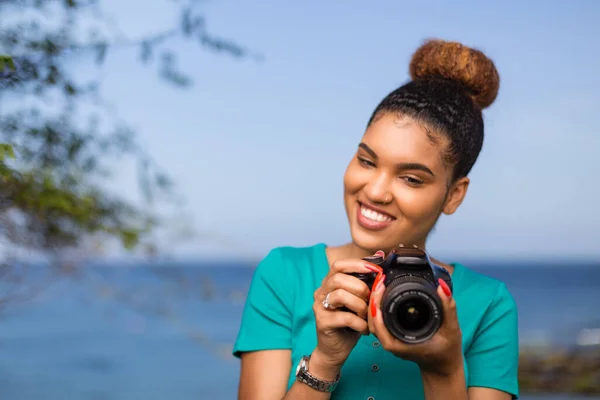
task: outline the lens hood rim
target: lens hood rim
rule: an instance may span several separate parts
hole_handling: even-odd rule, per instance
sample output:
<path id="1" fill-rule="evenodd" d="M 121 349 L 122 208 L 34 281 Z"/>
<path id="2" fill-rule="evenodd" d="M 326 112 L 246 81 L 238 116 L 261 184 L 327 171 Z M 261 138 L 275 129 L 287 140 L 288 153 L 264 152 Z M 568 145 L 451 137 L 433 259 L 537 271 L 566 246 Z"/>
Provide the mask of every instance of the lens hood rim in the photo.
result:
<path id="1" fill-rule="evenodd" d="M 436 290 L 430 282 L 422 278 L 418 278 L 418 280 L 405 281 L 395 284 L 392 282 L 383 294 L 381 307 L 384 323 L 391 334 L 397 339 L 409 344 L 416 344 L 424 342 L 430 339 L 439 329 L 443 321 L 443 312 L 442 305 Z M 414 298 L 423 300 L 429 309 L 431 316 L 429 322 L 421 329 L 415 332 L 409 331 L 402 328 L 398 323 L 396 316 L 396 309 L 406 301 Z"/>

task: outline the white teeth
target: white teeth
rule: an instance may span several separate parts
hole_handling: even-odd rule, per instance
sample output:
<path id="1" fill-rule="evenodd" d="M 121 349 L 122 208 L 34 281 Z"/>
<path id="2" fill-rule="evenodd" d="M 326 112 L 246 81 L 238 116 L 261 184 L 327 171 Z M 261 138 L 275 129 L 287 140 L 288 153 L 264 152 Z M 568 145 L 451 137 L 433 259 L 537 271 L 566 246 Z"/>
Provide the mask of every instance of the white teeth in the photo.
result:
<path id="1" fill-rule="evenodd" d="M 361 208 L 361 214 L 365 217 L 371 220 L 379 222 L 387 222 L 392 221 L 392 218 L 388 216 L 379 213 L 363 206 Z"/>

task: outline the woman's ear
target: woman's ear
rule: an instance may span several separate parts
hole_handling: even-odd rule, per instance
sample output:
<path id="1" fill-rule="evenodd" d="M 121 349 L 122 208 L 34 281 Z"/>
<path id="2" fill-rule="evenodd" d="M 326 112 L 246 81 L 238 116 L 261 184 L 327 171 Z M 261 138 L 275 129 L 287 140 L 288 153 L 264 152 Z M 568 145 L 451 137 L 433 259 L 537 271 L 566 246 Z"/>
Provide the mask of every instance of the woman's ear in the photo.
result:
<path id="1" fill-rule="evenodd" d="M 470 181 L 468 177 L 463 177 L 454 182 L 449 189 L 443 209 L 444 214 L 449 215 L 453 214 L 458 208 L 461 204 L 465 198 Z"/>

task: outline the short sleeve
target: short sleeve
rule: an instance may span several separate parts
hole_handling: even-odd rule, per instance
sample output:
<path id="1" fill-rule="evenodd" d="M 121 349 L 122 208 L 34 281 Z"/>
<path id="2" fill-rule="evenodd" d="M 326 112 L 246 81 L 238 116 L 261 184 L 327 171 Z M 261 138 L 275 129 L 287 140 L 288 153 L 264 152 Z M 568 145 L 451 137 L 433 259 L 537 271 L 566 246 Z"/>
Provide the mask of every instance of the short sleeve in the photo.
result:
<path id="1" fill-rule="evenodd" d="M 519 342 L 518 333 L 518 313 L 516 303 L 504 283 L 500 283 L 497 292 L 476 332 L 471 346 L 465 356 L 468 369 L 468 387 L 487 387 L 510 393 L 515 400 L 519 396 L 518 377 Z"/>
<path id="2" fill-rule="evenodd" d="M 239 358 L 243 352 L 271 349 L 291 349 L 292 341 L 292 310 L 294 287 L 294 280 L 289 277 L 290 273 L 286 266 L 280 249 L 273 249 L 259 264 L 255 269 L 246 300 L 240 327 L 236 341 L 233 348 L 233 355 Z"/>

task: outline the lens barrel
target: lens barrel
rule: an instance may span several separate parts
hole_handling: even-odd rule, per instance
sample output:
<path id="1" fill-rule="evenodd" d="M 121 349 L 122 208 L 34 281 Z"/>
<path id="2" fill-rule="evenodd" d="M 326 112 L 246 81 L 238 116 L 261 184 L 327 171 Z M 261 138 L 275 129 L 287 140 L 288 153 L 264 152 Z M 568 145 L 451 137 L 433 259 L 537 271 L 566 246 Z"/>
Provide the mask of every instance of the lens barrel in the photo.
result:
<path id="1" fill-rule="evenodd" d="M 392 335 L 405 343 L 414 344 L 426 341 L 436 333 L 442 322 L 442 305 L 436 291 L 436 287 L 429 281 L 421 277 L 413 275 L 401 275 L 388 284 L 382 299 L 382 310 L 384 323 Z"/>

